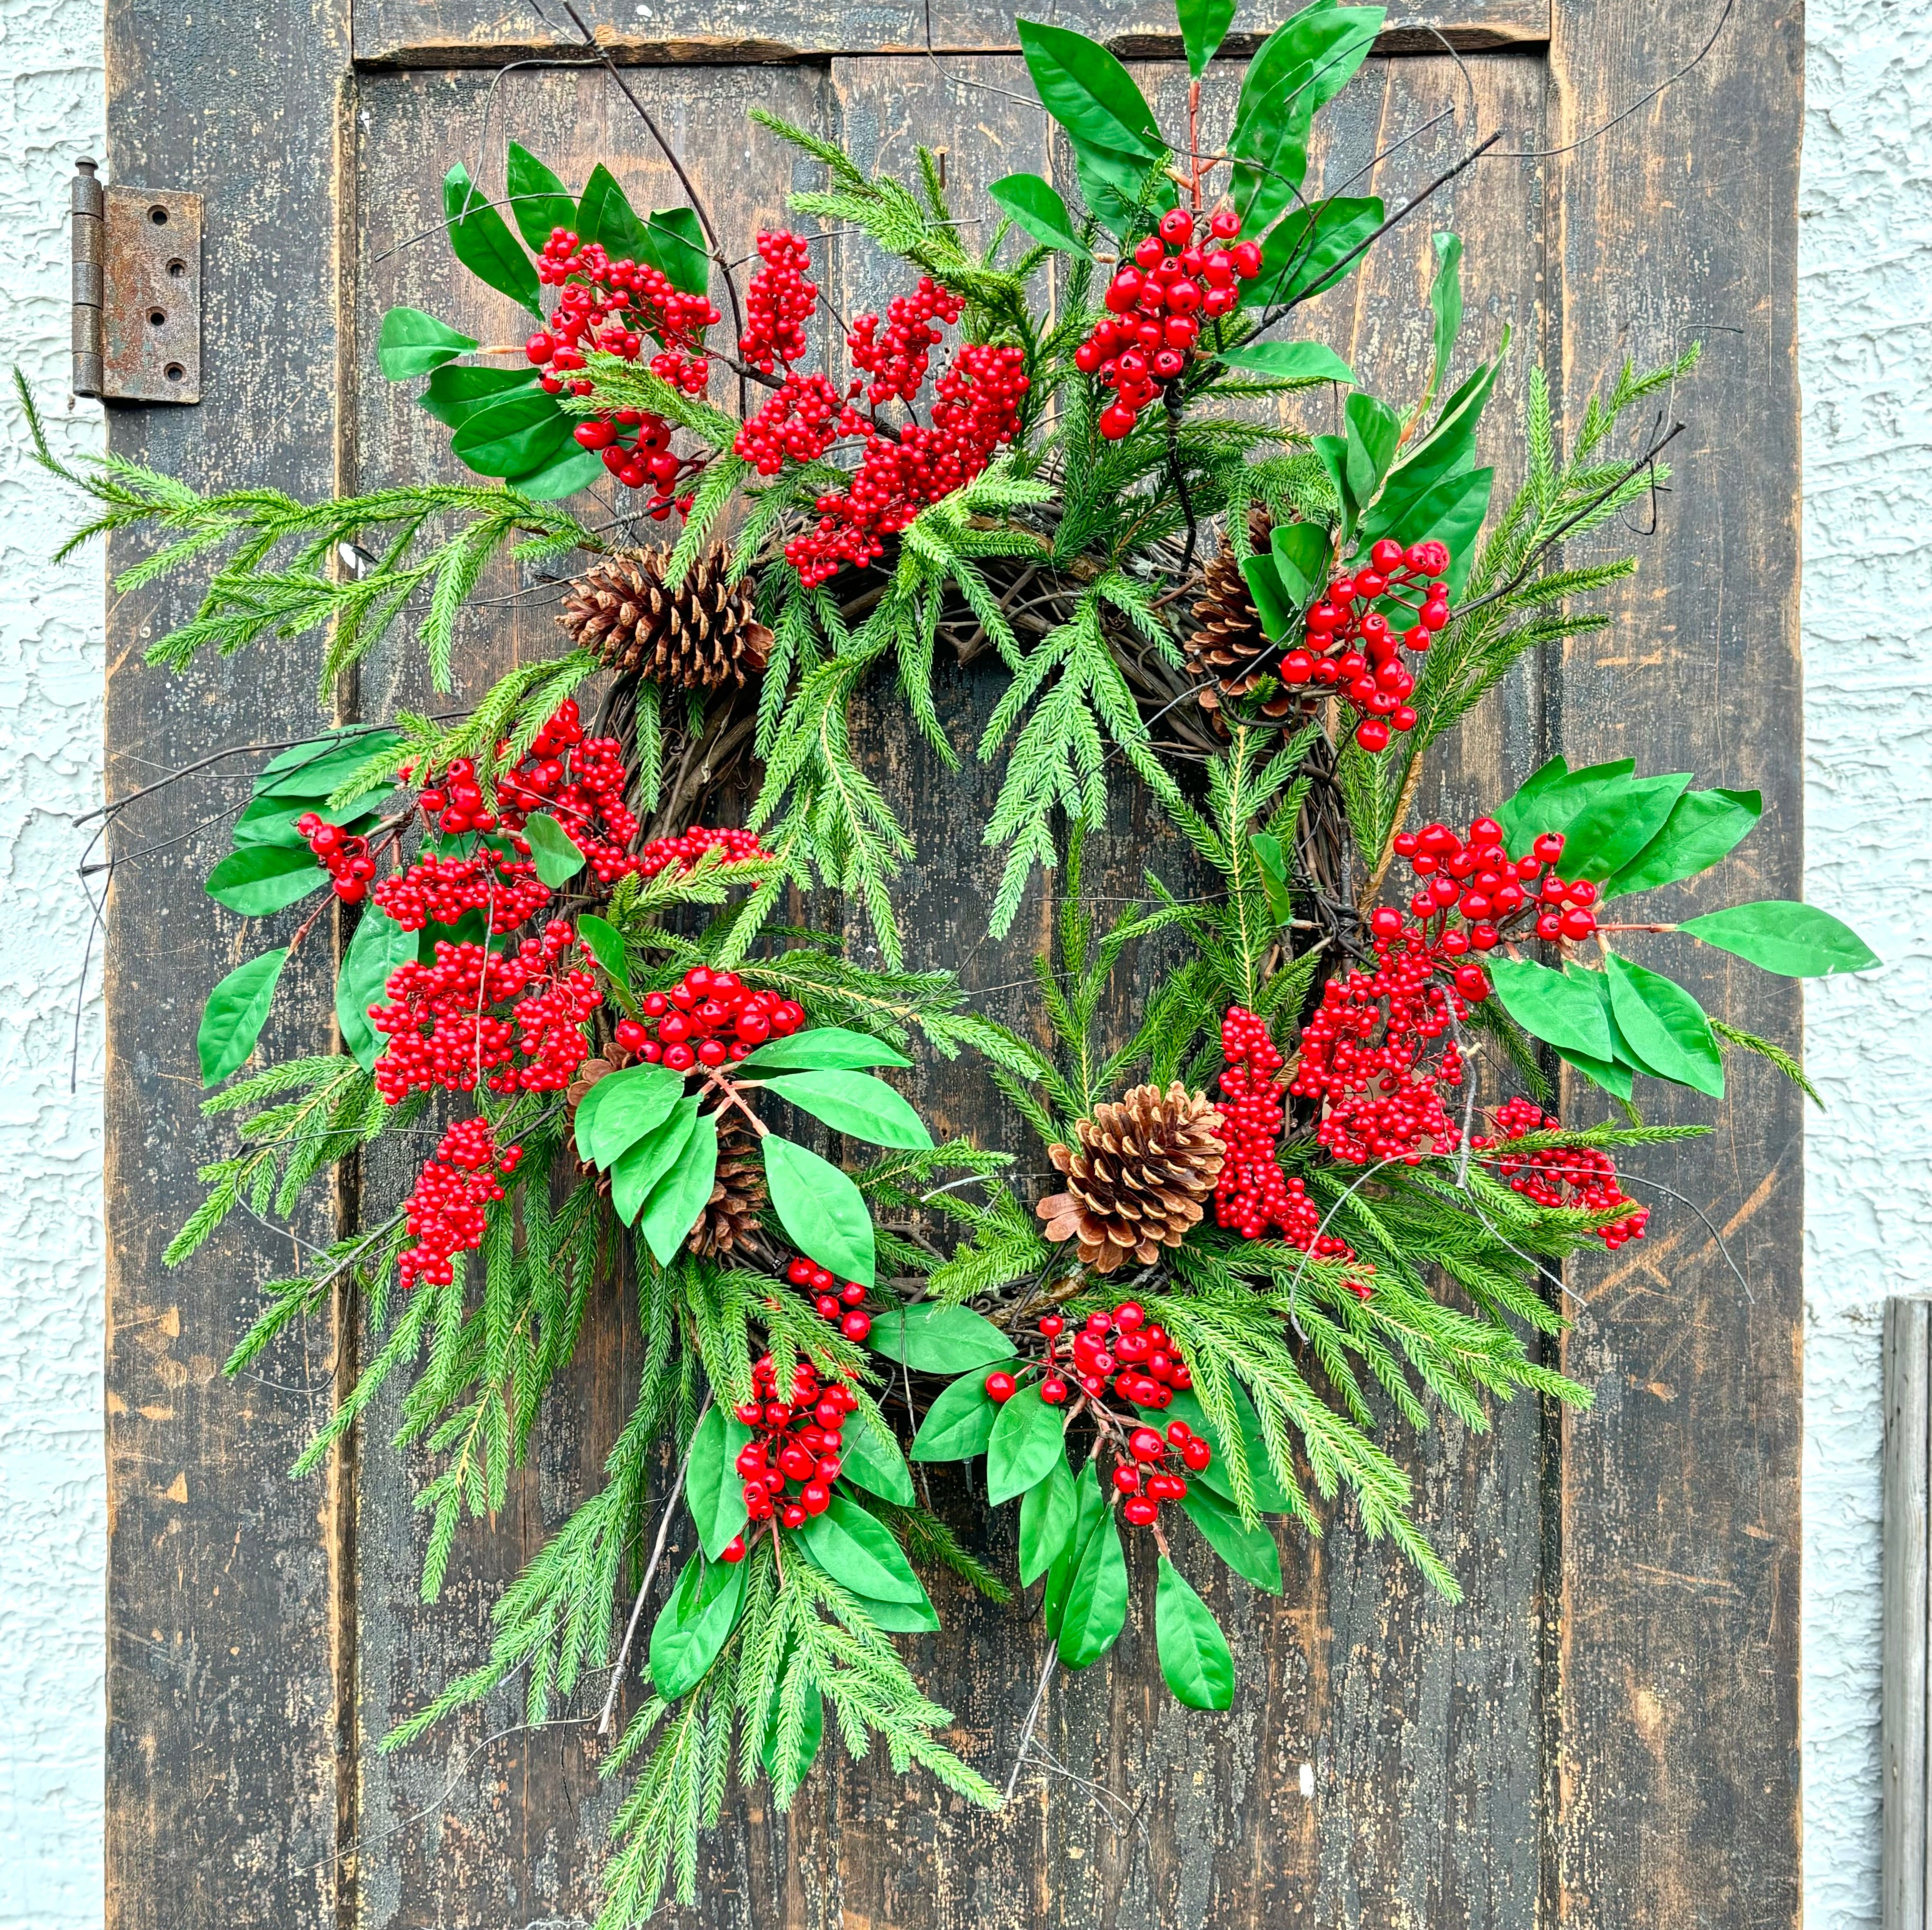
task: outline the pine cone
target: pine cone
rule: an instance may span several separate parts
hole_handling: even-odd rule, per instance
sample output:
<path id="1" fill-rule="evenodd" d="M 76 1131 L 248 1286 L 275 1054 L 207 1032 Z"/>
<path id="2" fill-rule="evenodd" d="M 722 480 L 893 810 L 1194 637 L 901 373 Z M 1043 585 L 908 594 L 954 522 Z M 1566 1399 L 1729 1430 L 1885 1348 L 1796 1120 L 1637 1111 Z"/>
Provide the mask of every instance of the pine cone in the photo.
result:
<path id="1" fill-rule="evenodd" d="M 755 1231 L 768 1194 L 761 1161 L 748 1128 L 734 1110 L 718 1127 L 717 1165 L 711 1194 L 686 1241 L 689 1251 L 701 1258 L 731 1253 Z"/>
<path id="2" fill-rule="evenodd" d="M 701 557 L 675 588 L 663 581 L 668 554 L 660 549 L 622 552 L 606 557 L 572 583 L 558 620 L 576 646 L 591 651 L 608 667 L 669 688 L 712 690 L 730 682 L 742 685 L 748 673 L 762 673 L 768 660 L 772 633 L 755 619 L 754 600 L 747 584 L 728 581 L 727 549 L 718 544 Z"/>
<path id="3" fill-rule="evenodd" d="M 1182 641 L 1189 667 L 1204 684 L 1199 700 L 1202 709 L 1217 710 L 1222 699 L 1244 697 L 1271 673 L 1274 651 L 1239 564 L 1225 542 L 1220 553 L 1205 567 L 1203 595 L 1192 608 L 1198 628 Z M 1295 706 L 1296 698 L 1282 687 L 1261 706 L 1264 715 L 1279 718 Z M 1268 537 L 1264 530 L 1256 547 L 1265 547 Z"/>
<path id="4" fill-rule="evenodd" d="M 1178 1247 L 1190 1227 L 1201 1220 L 1226 1154 L 1218 1134 L 1223 1117 L 1202 1093 L 1190 1094 L 1178 1080 L 1163 1092 L 1154 1084 L 1136 1087 L 1117 1104 L 1103 1104 L 1076 1125 L 1077 1149 L 1057 1144 L 1048 1149 L 1054 1167 L 1068 1177 L 1070 1191 L 1040 1200 L 1036 1209 L 1050 1241 L 1077 1239 L 1080 1261 L 1105 1274 L 1113 1271 L 1131 1255 L 1151 1264 L 1162 1246 Z"/>

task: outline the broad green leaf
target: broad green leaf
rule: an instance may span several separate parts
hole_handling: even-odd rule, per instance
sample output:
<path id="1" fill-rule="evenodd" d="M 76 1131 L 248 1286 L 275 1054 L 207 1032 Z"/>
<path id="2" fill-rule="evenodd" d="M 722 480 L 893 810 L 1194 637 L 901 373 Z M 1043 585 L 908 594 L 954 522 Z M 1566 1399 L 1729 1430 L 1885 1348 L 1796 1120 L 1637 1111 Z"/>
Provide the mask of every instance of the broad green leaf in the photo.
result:
<path id="1" fill-rule="evenodd" d="M 466 418 L 452 437 L 452 451 L 478 474 L 500 478 L 544 466 L 573 442 L 572 424 L 554 397 L 538 391 L 512 394 Z"/>
<path id="2" fill-rule="evenodd" d="M 1707 914 L 1684 922 L 1679 929 L 1781 976 L 1807 977 L 1866 969 L 1882 962 L 1858 935 L 1838 919 L 1815 907 L 1796 901 L 1761 901 Z"/>
<path id="3" fill-rule="evenodd" d="M 1346 429 L 1346 479 L 1350 497 L 1358 508 L 1368 505 L 1378 490 L 1399 446 L 1402 420 L 1396 411 L 1378 398 L 1359 391 L 1347 397 L 1343 407 Z"/>
<path id="4" fill-rule="evenodd" d="M 1688 790 L 1679 796 L 1660 830 L 1604 885 L 1600 895 L 1603 901 L 1654 889 L 1694 876 L 1719 863 L 1755 826 L 1762 813 L 1762 798 L 1758 791 Z"/>
<path id="5" fill-rule="evenodd" d="M 1024 172 L 1010 175 L 990 184 L 986 191 L 998 206 L 1014 219 L 1036 242 L 1090 260 L 1092 253 L 1079 236 L 1077 226 L 1060 193 L 1040 176 Z"/>
<path id="6" fill-rule="evenodd" d="M 623 190 L 608 168 L 600 162 L 594 167 L 583 192 L 574 225 L 583 241 L 602 245 L 614 261 L 622 259 L 642 259 L 645 245 L 644 225 L 632 206 Z"/>
<path id="7" fill-rule="evenodd" d="M 591 1089 L 577 1109 L 574 1125 L 575 1141 L 582 1155 L 600 1167 L 608 1169 L 628 1150 L 666 1122 L 684 1095 L 684 1075 L 660 1065 L 638 1065 L 604 1074 Z"/>
<path id="8" fill-rule="evenodd" d="M 1332 559 L 1331 539 L 1325 526 L 1315 522 L 1277 523 L 1272 532 L 1270 551 L 1286 591 L 1300 607 L 1306 607 L 1328 583 Z"/>
<path id="9" fill-rule="evenodd" d="M 1023 1586 L 1030 1585 L 1046 1572 L 1065 1548 L 1075 1529 L 1078 1511 L 1075 1479 L 1063 1453 L 1055 1455 L 1046 1475 L 1027 1490 L 1022 1500 L 1018 1534 L 1018 1569 Z"/>
<path id="10" fill-rule="evenodd" d="M 263 767 L 254 784 L 252 795 L 256 799 L 272 798 L 322 801 L 370 760 L 401 745 L 400 735 L 392 729 L 351 726 L 334 730 L 282 751 Z"/>
<path id="11" fill-rule="evenodd" d="M 698 1098 L 695 1095 L 676 1101 L 674 1110 L 661 1124 L 634 1143 L 617 1158 L 610 1170 L 613 1206 L 626 1224 L 633 1224 L 652 1191 L 680 1157 L 698 1126 Z"/>
<path id="12" fill-rule="evenodd" d="M 911 1449 L 911 1458 L 924 1461 L 964 1460 L 986 1450 L 999 1410 L 985 1391 L 983 1370 L 974 1369 L 964 1373 L 950 1383 L 932 1404 L 916 1434 Z"/>
<path id="13" fill-rule="evenodd" d="M 198 1029 L 196 1047 L 204 1087 L 220 1083 L 245 1062 L 252 1052 L 270 1008 L 276 986 L 290 950 L 284 946 L 252 958 L 224 976 L 209 994 Z"/>
<path id="14" fill-rule="evenodd" d="M 928 1598 L 922 1589 L 920 1599 L 914 1603 L 860 1597 L 859 1607 L 878 1627 L 888 1633 L 920 1633 L 938 1632 L 942 1624 Z"/>
<path id="15" fill-rule="evenodd" d="M 685 1498 L 706 1558 L 716 1562 L 728 1544 L 746 1527 L 748 1518 L 742 1479 L 735 1467 L 736 1456 L 752 1437 L 751 1431 L 715 1401 L 700 1422 L 692 1439 L 685 1483 Z"/>
<path id="16" fill-rule="evenodd" d="M 1436 424 L 1406 452 L 1389 474 L 1382 498 L 1363 520 L 1362 541 L 1368 543 L 1388 535 L 1405 544 L 1426 539 L 1420 532 L 1413 537 L 1402 533 L 1426 514 L 1441 514 L 1441 504 L 1454 499 L 1454 492 L 1444 487 L 1472 466 L 1477 427 L 1503 360 L 1501 354 L 1472 374 L 1447 400 Z M 1465 545 L 1473 557 L 1473 544 Z"/>
<path id="17" fill-rule="evenodd" d="M 1076 1514 L 1073 1530 L 1049 1567 L 1042 1599 L 1042 1611 L 1048 1633 L 1058 1640 L 1062 1629 L 1065 1608 L 1085 1549 L 1110 1509 L 1099 1485 L 1095 1464 L 1089 1458 L 1074 1479 Z"/>
<path id="18" fill-rule="evenodd" d="M 811 1769 L 821 1744 L 824 1728 L 824 1700 L 820 1690 L 814 1684 L 806 1691 L 803 1713 L 796 1755 L 789 1762 L 781 1762 L 778 1755 L 779 1732 L 776 1722 L 766 1740 L 762 1759 L 766 1772 L 782 1800 L 788 1792 L 796 1791 Z"/>
<path id="19" fill-rule="evenodd" d="M 802 1253 L 843 1279 L 854 1280 L 869 1289 L 875 1282 L 875 1244 L 872 1221 L 862 1197 L 848 1174 L 814 1152 L 769 1132 L 760 1140 L 772 1203 L 783 1227 Z"/>
<path id="20" fill-rule="evenodd" d="M 1442 541 L 1450 552 L 1450 562 L 1443 575 L 1452 600 L 1460 595 L 1472 568 L 1478 546 L 1477 540 L 1488 511 L 1495 472 L 1486 468 L 1460 472 L 1445 477 L 1418 498 L 1403 504 L 1400 514 L 1384 518 L 1384 504 L 1394 489 L 1394 478 L 1382 501 L 1372 506 L 1356 534 L 1358 544 L 1366 546 L 1388 535 L 1406 547 L 1430 539 Z"/>
<path id="21" fill-rule="evenodd" d="M 1278 925 L 1286 925 L 1292 918 L 1294 908 L 1287 861 L 1279 840 L 1266 833 L 1254 833 L 1250 838 L 1250 847 L 1262 874 L 1270 913 Z"/>
<path id="22" fill-rule="evenodd" d="M 718 1157 L 718 1114 L 715 1112 L 698 1118 L 676 1160 L 651 1191 L 638 1224 L 650 1250 L 661 1266 L 670 1265 L 712 1195 Z"/>
<path id="23" fill-rule="evenodd" d="M 264 917 L 308 897 L 329 883 L 328 874 L 306 846 L 250 845 L 229 853 L 211 871 L 205 887 L 209 896 L 228 909 L 248 917 Z"/>
<path id="24" fill-rule="evenodd" d="M 653 1689 L 670 1701 L 686 1694 L 704 1678 L 735 1627 L 743 1605 L 746 1566 L 709 1562 L 701 1554 L 694 1554 L 685 1566 L 670 1599 L 652 1626 L 649 1647 L 650 1671 Z"/>
<path id="25" fill-rule="evenodd" d="M 922 1372 L 958 1375 L 989 1366 L 1014 1355 L 1014 1344 L 1000 1329 L 968 1307 L 924 1302 L 874 1317 L 867 1344 L 887 1359 Z"/>
<path id="26" fill-rule="evenodd" d="M 1385 211 L 1381 199 L 1332 197 L 1309 208 L 1298 208 L 1276 223 L 1264 239 L 1262 274 L 1250 286 L 1244 304 L 1252 310 L 1300 301 L 1339 281 L 1360 257 L 1357 252 L 1383 223 Z"/>
<path id="27" fill-rule="evenodd" d="M 859 1594 L 887 1602 L 918 1603 L 926 1600 L 926 1592 L 889 1530 L 857 1500 L 835 1492 L 829 1509 L 796 1531 L 796 1537 L 814 1562 L 834 1578 Z"/>
<path id="28" fill-rule="evenodd" d="M 1060 1659 L 1070 1670 L 1088 1666 L 1112 1647 L 1124 1627 L 1129 1595 L 1128 1572 L 1118 1527 L 1112 1508 L 1108 1508 L 1086 1539 L 1064 1604 L 1058 1641 Z"/>
<path id="29" fill-rule="evenodd" d="M 826 1026 L 803 1030 L 760 1046 L 740 1063 L 745 1071 L 766 1071 L 829 1068 L 859 1069 L 881 1066 L 905 1068 L 912 1062 L 886 1044 L 869 1035 L 842 1028 Z"/>
<path id="30" fill-rule="evenodd" d="M 1386 16 L 1382 7 L 1342 7 L 1316 0 L 1272 32 L 1256 50 L 1245 73 L 1230 148 L 1237 153 L 1252 151 L 1244 139 L 1245 132 L 1277 111 L 1292 88 L 1305 91 L 1316 112 L 1342 91 L 1367 55 Z"/>
<path id="31" fill-rule="evenodd" d="M 712 260 L 704 241 L 701 224 L 692 208 L 683 206 L 652 212 L 640 237 L 640 253 L 636 256 L 641 264 L 657 267 L 676 289 L 689 295 L 704 295 L 709 289 Z"/>
<path id="32" fill-rule="evenodd" d="M 533 262 L 494 208 L 472 185 L 466 169 L 460 162 L 450 169 L 444 182 L 444 201 L 449 242 L 459 261 L 488 285 L 513 299 L 542 320 L 540 288 Z"/>
<path id="33" fill-rule="evenodd" d="M 1232 1653 L 1214 1617 L 1166 1555 L 1160 1557 L 1156 1597 L 1156 1646 L 1164 1677 L 1176 1699 L 1188 1707 L 1219 1710 L 1231 1707 L 1235 1675 Z"/>
<path id="34" fill-rule="evenodd" d="M 1596 793 L 1565 828 L 1566 844 L 1559 862 L 1560 874 L 1568 879 L 1606 880 L 1642 850 L 1664 826 L 1689 781 L 1689 773 L 1676 773 L 1649 778 L 1613 779 Z"/>
<path id="35" fill-rule="evenodd" d="M 338 969 L 334 996 L 338 1024 L 345 1046 L 364 1071 L 372 1071 L 388 1041 L 374 1029 L 369 1008 L 385 1001 L 388 979 L 394 971 L 418 958 L 418 934 L 400 926 L 373 905 L 364 910 Z"/>
<path id="36" fill-rule="evenodd" d="M 1226 37 L 1235 12 L 1234 0 L 1178 0 L 1178 19 L 1191 76 L 1201 77 Z"/>
<path id="37" fill-rule="evenodd" d="M 1646 1071 L 1721 1098 L 1724 1087 L 1720 1049 L 1705 1014 L 1694 997 L 1673 981 L 1612 954 L 1606 957 L 1605 971 L 1612 1011 L 1622 1041 Z"/>
<path id="38" fill-rule="evenodd" d="M 1280 1552 L 1274 1533 L 1264 1523 L 1250 1528 L 1243 1523 L 1234 1507 L 1198 1482 L 1190 1480 L 1190 1491 L 1180 1504 L 1197 1530 L 1228 1567 L 1256 1587 L 1278 1595 L 1283 1587 Z"/>
<path id="39" fill-rule="evenodd" d="M 377 822 L 377 814 L 370 811 L 367 797 L 341 807 L 330 808 L 320 800 L 268 797 L 254 799 L 236 821 L 231 835 L 236 847 L 254 845 L 307 846 L 307 840 L 296 828 L 297 819 L 312 811 L 325 822 L 341 827 L 352 835 L 363 835 Z"/>
<path id="40" fill-rule="evenodd" d="M 1270 552 L 1252 553 L 1240 566 L 1266 635 L 1273 643 L 1286 643 L 1300 616 L 1301 606 L 1284 584 L 1277 562 Z"/>
<path id="41" fill-rule="evenodd" d="M 1594 986 L 1531 961 L 1512 961 L 1491 956 L 1484 966 L 1504 1011 L 1526 1031 L 1566 1052 L 1577 1052 L 1600 1061 L 1613 1058 L 1612 1041 L 1600 996 Z"/>
<path id="42" fill-rule="evenodd" d="M 1453 232 L 1438 232 L 1432 238 L 1438 264 L 1431 286 L 1430 302 L 1433 319 L 1433 364 L 1429 393 L 1439 393 L 1447 377 L 1454 346 L 1460 333 L 1463 311 L 1463 298 L 1460 269 L 1462 252 L 1461 238 Z"/>
<path id="43" fill-rule="evenodd" d="M 583 853 L 554 816 L 540 811 L 529 817 L 522 834 L 529 844 L 538 880 L 554 889 L 562 886 L 583 869 L 586 862 Z"/>
<path id="44" fill-rule="evenodd" d="M 1310 86 L 1312 70 L 1304 66 L 1288 77 L 1270 112 L 1241 130 L 1228 190 L 1246 233 L 1263 235 L 1290 205 L 1299 201 L 1308 166 L 1307 142 L 1314 109 Z"/>
<path id="45" fill-rule="evenodd" d="M 1151 225 L 1154 208 L 1166 205 L 1166 177 L 1162 161 L 1107 150 L 1072 139 L 1076 174 L 1084 202 L 1111 234 L 1124 239 Z"/>
<path id="46" fill-rule="evenodd" d="M 988 1452 L 988 1505 L 996 1507 L 1026 1491 L 1047 1476 L 1055 1461 L 1064 1464 L 1065 1409 L 1043 1403 L 1036 1383 L 1019 1389 L 1003 1405 L 994 1422 Z"/>
<path id="47" fill-rule="evenodd" d="M 905 1459 L 896 1441 L 862 1413 L 849 1415 L 841 1434 L 838 1451 L 843 1478 L 886 1500 L 902 1506 L 913 1506 L 916 1498 Z"/>
<path id="48" fill-rule="evenodd" d="M 417 404 L 434 418 L 454 430 L 472 417 L 515 394 L 533 395 L 542 393 L 538 387 L 538 371 L 530 367 L 507 368 L 464 364 L 448 366 L 435 370 Z"/>
<path id="49" fill-rule="evenodd" d="M 796 1106 L 839 1131 L 880 1145 L 904 1149 L 930 1148 L 933 1143 L 930 1133 L 904 1096 L 877 1078 L 860 1071 L 826 1069 L 806 1071 L 769 1080 L 766 1090 Z"/>
<path id="50" fill-rule="evenodd" d="M 577 204 L 554 170 L 520 144 L 512 140 L 507 149 L 506 181 L 513 217 L 523 239 L 532 250 L 540 252 L 548 242 L 554 229 L 572 229 L 576 226 Z"/>
<path id="51" fill-rule="evenodd" d="M 1513 858 L 1526 855 L 1535 837 L 1546 832 L 1566 832 L 1569 824 L 1601 787 L 1634 772 L 1634 760 L 1627 759 L 1570 772 L 1560 754 L 1540 767 L 1494 814 L 1504 830 L 1505 849 Z"/>
<path id="52" fill-rule="evenodd" d="M 381 373 L 390 381 L 400 381 L 428 374 L 456 357 L 478 347 L 478 343 L 424 311 L 407 306 L 396 306 L 386 311 L 379 338 L 378 358 Z"/>
<path id="53" fill-rule="evenodd" d="M 1174 1393 L 1167 1409 L 1139 1410 L 1145 1423 L 1160 1432 L 1174 1419 L 1185 1420 L 1194 1432 L 1208 1440 L 1214 1453 L 1208 1468 L 1190 1476 L 1190 1486 L 1198 1481 L 1232 1500 L 1234 1491 L 1221 1431 L 1209 1418 L 1196 1392 L 1183 1390 Z M 1286 1512 L 1288 1500 L 1270 1464 L 1258 1417 L 1247 1394 L 1237 1382 L 1231 1389 L 1257 1509 L 1266 1512 Z"/>
<path id="54" fill-rule="evenodd" d="M 505 487 L 536 501 L 557 502 L 591 485 L 606 473 L 598 454 L 578 446 L 573 440 L 534 469 L 505 478 Z"/>
<path id="55" fill-rule="evenodd" d="M 1352 367 L 1327 345 L 1311 341 L 1263 341 L 1222 351 L 1219 358 L 1228 366 L 1276 381 L 1333 381 L 1352 384 L 1356 380 Z M 1312 525 L 1287 524 L 1277 526 L 1276 535 L 1284 529 L 1313 528 Z"/>
<path id="56" fill-rule="evenodd" d="M 577 922 L 577 935 L 590 948 L 598 964 L 628 998 L 634 998 L 629 968 L 628 950 L 620 933 L 606 921 L 594 914 L 581 914 Z"/>
<path id="57" fill-rule="evenodd" d="M 1107 152 L 1154 162 L 1166 154 L 1153 112 L 1126 70 L 1114 56 L 1096 42 L 1064 27 L 1022 19 L 1016 22 L 1022 52 L 1044 106 L 1076 141 Z"/>
<path id="58" fill-rule="evenodd" d="M 1596 1084 L 1621 1100 L 1628 1102 L 1634 1090 L 1631 1069 L 1624 1064 L 1599 1059 L 1558 1046 L 1558 1056 Z"/>

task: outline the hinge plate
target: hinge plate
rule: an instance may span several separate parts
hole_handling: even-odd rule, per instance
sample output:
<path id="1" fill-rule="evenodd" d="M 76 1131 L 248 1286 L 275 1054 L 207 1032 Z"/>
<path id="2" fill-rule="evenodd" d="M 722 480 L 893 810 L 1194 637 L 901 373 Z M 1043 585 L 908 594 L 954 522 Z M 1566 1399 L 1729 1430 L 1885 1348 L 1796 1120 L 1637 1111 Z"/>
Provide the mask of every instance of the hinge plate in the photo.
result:
<path id="1" fill-rule="evenodd" d="M 93 163 L 82 161 L 74 184 L 74 391 L 111 401 L 193 403 L 201 399 L 201 280 L 202 197 L 194 193 L 101 184 L 93 178 Z"/>

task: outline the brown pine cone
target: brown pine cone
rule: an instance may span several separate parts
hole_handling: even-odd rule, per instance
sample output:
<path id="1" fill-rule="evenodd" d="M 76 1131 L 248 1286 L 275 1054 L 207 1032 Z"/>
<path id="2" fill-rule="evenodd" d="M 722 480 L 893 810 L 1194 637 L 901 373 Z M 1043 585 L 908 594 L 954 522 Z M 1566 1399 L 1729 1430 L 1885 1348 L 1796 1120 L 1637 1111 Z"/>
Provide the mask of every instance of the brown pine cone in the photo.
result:
<path id="1" fill-rule="evenodd" d="M 1198 701 L 1204 709 L 1217 710 L 1222 699 L 1244 697 L 1271 673 L 1275 654 L 1238 562 L 1224 541 L 1221 551 L 1205 566 L 1202 595 L 1192 607 L 1198 628 L 1182 640 L 1189 670 L 1204 684 Z M 1261 705 L 1264 715 L 1279 718 L 1294 707 L 1296 697 L 1283 687 Z M 1265 532 L 1257 547 L 1265 547 Z"/>
<path id="2" fill-rule="evenodd" d="M 663 580 L 668 553 L 660 549 L 622 552 L 604 557 L 571 585 L 558 620 L 575 646 L 592 652 L 607 667 L 668 688 L 710 690 L 764 670 L 773 637 L 769 628 L 756 620 L 754 600 L 747 583 L 728 580 L 727 549 L 714 545 L 674 588 Z"/>
<path id="3" fill-rule="evenodd" d="M 1078 1240 L 1079 1260 L 1102 1273 L 1112 1272 L 1131 1255 L 1151 1264 L 1162 1246 L 1175 1247 L 1202 1218 L 1226 1155 L 1219 1131 L 1223 1117 L 1202 1093 L 1191 1094 L 1177 1080 L 1164 1092 L 1151 1084 L 1135 1088 L 1116 1104 L 1102 1104 L 1076 1124 L 1077 1149 L 1056 1143 L 1048 1149 L 1052 1164 L 1068 1178 L 1069 1191 L 1040 1200 L 1036 1208 L 1049 1241 Z"/>
<path id="4" fill-rule="evenodd" d="M 734 1110 L 720 1125 L 718 1134 L 718 1161 L 711 1194 L 686 1241 L 688 1251 L 701 1258 L 730 1254 L 755 1232 L 768 1195 L 761 1158 L 748 1128 Z"/>

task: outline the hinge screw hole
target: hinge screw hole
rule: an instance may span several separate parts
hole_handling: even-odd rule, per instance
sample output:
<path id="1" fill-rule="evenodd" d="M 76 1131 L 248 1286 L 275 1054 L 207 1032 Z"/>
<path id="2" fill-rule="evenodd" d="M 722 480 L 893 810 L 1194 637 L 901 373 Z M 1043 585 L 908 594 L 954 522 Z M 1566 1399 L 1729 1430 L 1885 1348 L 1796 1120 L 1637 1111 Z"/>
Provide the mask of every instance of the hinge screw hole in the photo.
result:
<path id="1" fill-rule="evenodd" d="M 178 279 L 184 277 L 187 272 L 187 265 L 184 260 L 178 258 L 168 262 L 166 271 L 170 277 Z"/>
<path id="2" fill-rule="evenodd" d="M 169 219 L 168 212 L 165 207 L 158 204 L 151 206 L 148 213 L 148 217 L 152 223 L 158 226 L 166 225 Z"/>
<path id="3" fill-rule="evenodd" d="M 164 375 L 168 380 L 178 382 L 184 379 L 186 372 L 183 366 L 178 363 L 169 363 L 164 368 Z"/>
<path id="4" fill-rule="evenodd" d="M 166 323 L 166 317 L 164 311 L 158 307 L 149 310 L 147 319 L 151 326 L 159 329 Z"/>

